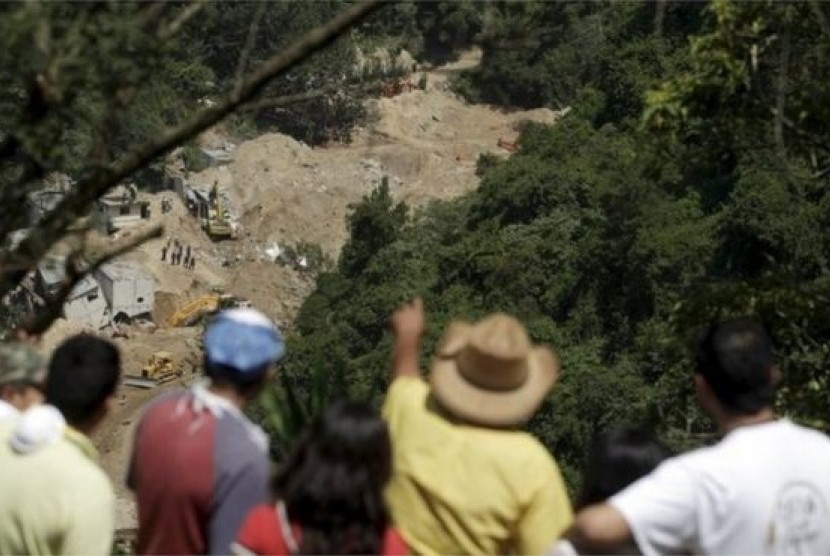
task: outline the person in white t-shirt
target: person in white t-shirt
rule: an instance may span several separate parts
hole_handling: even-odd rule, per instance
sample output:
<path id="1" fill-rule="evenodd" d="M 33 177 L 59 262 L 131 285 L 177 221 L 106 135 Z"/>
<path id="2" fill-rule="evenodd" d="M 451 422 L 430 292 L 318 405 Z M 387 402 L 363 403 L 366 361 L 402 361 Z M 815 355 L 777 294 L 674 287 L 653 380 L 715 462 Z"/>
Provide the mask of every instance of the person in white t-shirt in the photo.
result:
<path id="1" fill-rule="evenodd" d="M 734 319 L 711 326 L 698 345 L 694 381 L 699 403 L 717 425 L 723 437 L 719 443 L 667 460 L 653 472 L 605 502 L 581 510 L 565 536 L 579 552 L 612 552 L 634 540 L 644 555 L 678 553 L 733 555 L 801 555 L 830 553 L 830 440 L 823 434 L 775 417 L 773 405 L 776 384 L 781 376 L 773 359 L 770 341 L 762 326 L 748 319 Z"/>

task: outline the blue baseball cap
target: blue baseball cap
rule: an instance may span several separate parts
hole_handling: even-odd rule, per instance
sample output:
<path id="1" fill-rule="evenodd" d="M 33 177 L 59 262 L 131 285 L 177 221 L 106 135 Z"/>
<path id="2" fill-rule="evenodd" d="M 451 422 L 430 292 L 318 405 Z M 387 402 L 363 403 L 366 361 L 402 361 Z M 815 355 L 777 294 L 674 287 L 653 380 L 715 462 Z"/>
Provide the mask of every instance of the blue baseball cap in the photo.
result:
<path id="1" fill-rule="evenodd" d="M 277 362 L 286 354 L 284 341 L 277 327 L 261 312 L 248 308 L 224 310 L 210 323 L 204 335 L 204 351 L 208 362 L 232 368 L 242 375 L 252 375 L 265 371 L 269 364 Z"/>

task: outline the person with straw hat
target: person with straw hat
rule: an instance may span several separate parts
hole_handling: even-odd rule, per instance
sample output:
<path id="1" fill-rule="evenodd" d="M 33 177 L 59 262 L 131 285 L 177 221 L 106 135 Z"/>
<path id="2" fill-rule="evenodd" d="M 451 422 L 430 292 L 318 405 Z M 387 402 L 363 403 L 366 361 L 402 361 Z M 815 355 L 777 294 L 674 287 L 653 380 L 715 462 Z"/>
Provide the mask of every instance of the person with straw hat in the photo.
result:
<path id="1" fill-rule="evenodd" d="M 418 360 L 424 325 L 423 302 L 419 298 L 397 310 L 392 318 L 395 341 L 393 351 L 393 374 L 383 410 L 393 440 L 394 474 L 386 493 L 395 523 L 412 551 L 423 554 L 494 554 L 499 553 L 542 554 L 571 523 L 573 514 L 558 466 L 541 442 L 517 428 L 531 418 L 554 384 L 560 372 L 560 364 L 552 349 L 532 344 L 522 323 L 507 314 L 495 313 L 474 324 L 456 320 L 447 327 L 437 347 L 428 382 L 420 377 Z"/>

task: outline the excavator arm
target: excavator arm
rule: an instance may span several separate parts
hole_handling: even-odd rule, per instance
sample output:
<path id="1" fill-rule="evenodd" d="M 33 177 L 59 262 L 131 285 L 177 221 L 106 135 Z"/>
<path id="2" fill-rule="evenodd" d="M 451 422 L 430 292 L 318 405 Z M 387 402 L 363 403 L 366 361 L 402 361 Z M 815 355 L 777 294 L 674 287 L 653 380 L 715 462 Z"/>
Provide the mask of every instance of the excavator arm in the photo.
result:
<path id="1" fill-rule="evenodd" d="M 220 296 L 216 295 L 206 295 L 192 301 L 177 311 L 167 319 L 167 327 L 179 327 L 188 325 L 198 317 L 209 312 L 215 311 L 219 308 Z"/>

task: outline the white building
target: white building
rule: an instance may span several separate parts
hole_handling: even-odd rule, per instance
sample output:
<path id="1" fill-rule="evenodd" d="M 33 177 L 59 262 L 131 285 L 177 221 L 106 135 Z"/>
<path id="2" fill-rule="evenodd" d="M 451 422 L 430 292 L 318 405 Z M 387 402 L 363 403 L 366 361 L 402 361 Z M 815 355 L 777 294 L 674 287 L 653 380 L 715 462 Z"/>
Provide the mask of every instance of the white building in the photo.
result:
<path id="1" fill-rule="evenodd" d="M 68 319 L 82 322 L 96 328 L 100 328 L 107 325 L 110 318 L 107 303 L 102 294 L 99 285 L 92 276 L 86 276 L 76 284 L 63 306 L 63 315 Z M 48 256 L 37 266 L 38 290 L 40 295 L 47 299 L 57 294 L 66 279 L 65 268 L 65 258 L 60 256 Z"/>
<path id="2" fill-rule="evenodd" d="M 92 215 L 95 227 L 103 233 L 108 234 L 140 224 L 142 220 L 149 218 L 149 201 L 138 201 L 135 186 L 127 186 L 121 185 L 112 190 L 95 202 Z"/>
<path id="3" fill-rule="evenodd" d="M 95 277 L 105 297 L 114 320 L 130 318 L 149 313 L 153 310 L 155 285 L 153 278 L 144 269 L 141 265 L 132 262 L 120 261 L 107 264 L 103 266 L 95 272 Z"/>
<path id="4" fill-rule="evenodd" d="M 92 276 L 87 276 L 74 287 L 63 308 L 64 316 L 70 320 L 84 322 L 97 329 L 105 326 L 109 323 L 110 315 L 106 301 L 100 290 L 99 285 Z"/>

